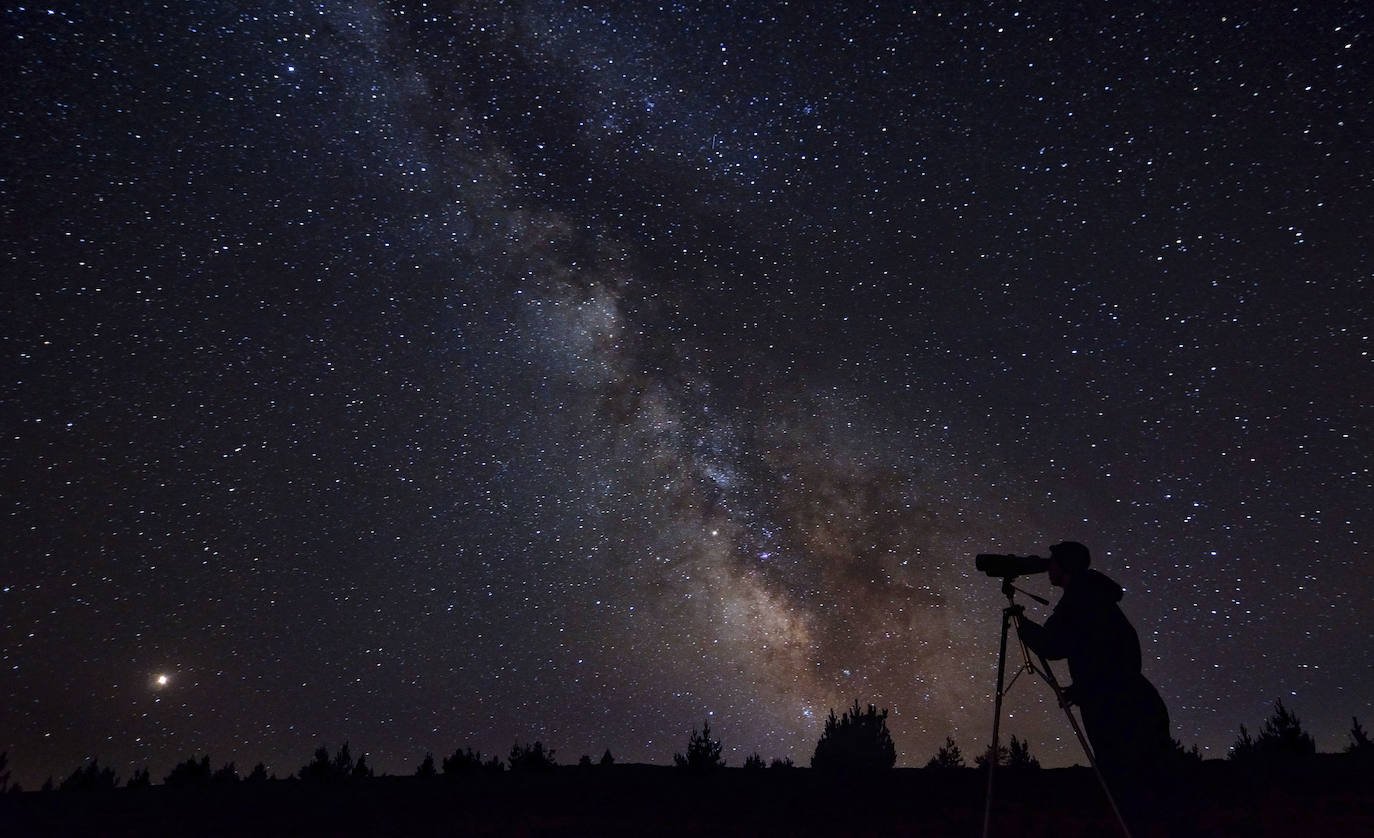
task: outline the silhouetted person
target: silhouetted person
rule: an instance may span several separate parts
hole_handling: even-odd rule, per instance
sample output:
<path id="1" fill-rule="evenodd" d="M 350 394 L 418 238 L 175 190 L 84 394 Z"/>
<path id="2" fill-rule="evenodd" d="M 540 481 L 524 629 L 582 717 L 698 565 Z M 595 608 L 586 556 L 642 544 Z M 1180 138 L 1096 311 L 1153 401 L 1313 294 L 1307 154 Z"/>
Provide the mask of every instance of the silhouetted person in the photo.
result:
<path id="1" fill-rule="evenodd" d="M 1119 607 L 1124 589 L 1108 577 L 1089 567 L 1091 559 L 1088 549 L 1078 542 L 1062 542 L 1051 547 L 1048 569 L 1051 584 L 1064 590 L 1061 598 L 1043 627 L 1022 616 L 1018 626 L 1021 638 L 1034 651 L 1048 659 L 1067 658 L 1072 684 L 1064 690 L 1066 697 L 1080 708 L 1083 724 L 1098 765 L 1119 804 L 1133 821 L 1140 812 L 1146 790 L 1159 790 L 1171 751 L 1168 711 L 1154 686 L 1141 674 L 1141 652 L 1137 634 Z"/>

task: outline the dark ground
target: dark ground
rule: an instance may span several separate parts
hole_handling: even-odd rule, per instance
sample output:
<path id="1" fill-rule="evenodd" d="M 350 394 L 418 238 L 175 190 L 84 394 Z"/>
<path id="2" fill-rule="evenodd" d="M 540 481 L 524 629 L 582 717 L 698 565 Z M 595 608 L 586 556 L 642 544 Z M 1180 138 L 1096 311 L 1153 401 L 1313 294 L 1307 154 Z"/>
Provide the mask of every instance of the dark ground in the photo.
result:
<path id="1" fill-rule="evenodd" d="M 588 768 L 564 767 L 545 774 L 506 774 L 430 779 L 387 777 L 336 785 L 281 781 L 186 790 L 160 787 L 99 793 L 25 793 L 0 799 L 0 836 L 303 835 L 307 836 L 474 835 L 670 835 L 981 836 L 986 776 L 971 769 L 942 773 L 904 768 L 867 779 L 837 779 L 805 769 L 729 769 L 710 776 L 691 776 L 670 768 L 631 765 Z M 1206 763 L 1180 778 L 1185 795 L 1152 807 L 1163 822 L 1136 835 L 1303 836 L 1374 836 L 1374 773 L 1333 756 L 1281 771 L 1246 771 L 1226 763 Z M 1121 833 L 1090 770 L 1076 768 L 1021 772 L 999 770 L 992 832 L 999 836 L 1117 835 Z"/>

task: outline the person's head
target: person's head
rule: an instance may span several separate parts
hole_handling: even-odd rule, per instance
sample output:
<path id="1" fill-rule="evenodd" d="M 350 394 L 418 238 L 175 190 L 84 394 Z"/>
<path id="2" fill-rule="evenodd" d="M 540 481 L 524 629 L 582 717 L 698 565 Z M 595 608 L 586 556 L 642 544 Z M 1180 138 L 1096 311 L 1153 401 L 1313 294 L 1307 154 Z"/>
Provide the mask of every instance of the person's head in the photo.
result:
<path id="1" fill-rule="evenodd" d="M 1051 584 L 1058 587 L 1064 587 L 1076 575 L 1090 566 L 1091 558 L 1088 548 L 1081 543 L 1070 541 L 1065 541 L 1050 547 L 1048 573 Z"/>

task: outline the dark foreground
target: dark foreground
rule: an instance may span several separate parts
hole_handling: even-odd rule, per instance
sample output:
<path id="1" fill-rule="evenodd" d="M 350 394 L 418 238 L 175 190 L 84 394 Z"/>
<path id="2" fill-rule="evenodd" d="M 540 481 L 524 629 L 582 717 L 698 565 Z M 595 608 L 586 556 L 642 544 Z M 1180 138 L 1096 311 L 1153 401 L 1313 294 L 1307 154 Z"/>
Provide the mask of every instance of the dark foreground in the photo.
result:
<path id="1" fill-rule="evenodd" d="M 839 779 L 804 769 L 729 769 L 710 776 L 689 776 L 674 769 L 648 766 L 614 766 L 605 768 L 560 768 L 546 774 L 504 774 L 449 778 L 386 777 L 336 785 L 283 781 L 187 789 L 150 788 L 96 793 L 28 793 L 0 798 L 0 835 L 7 836 L 361 836 L 423 835 L 428 836 L 654 835 L 981 836 L 986 776 L 970 769 L 952 772 L 900 769 L 876 777 Z M 1332 758 L 1281 771 L 1244 771 L 1225 763 L 1204 763 L 1181 777 L 1179 796 L 1152 807 L 1158 820 L 1135 835 L 1300 836 L 1374 836 L 1374 774 Z M 1090 770 L 1076 768 L 1025 772 L 999 771 L 992 834 L 1000 836 L 1108 836 L 1122 834 Z"/>

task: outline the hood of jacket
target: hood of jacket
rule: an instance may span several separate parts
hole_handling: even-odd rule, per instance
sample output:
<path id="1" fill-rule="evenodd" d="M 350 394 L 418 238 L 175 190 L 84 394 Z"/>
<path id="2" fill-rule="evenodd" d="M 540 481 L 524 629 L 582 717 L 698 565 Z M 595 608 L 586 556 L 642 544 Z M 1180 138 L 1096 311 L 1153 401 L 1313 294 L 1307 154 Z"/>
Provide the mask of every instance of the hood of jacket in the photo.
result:
<path id="1" fill-rule="evenodd" d="M 1120 585 L 1110 578 L 1096 570 L 1089 568 L 1080 572 L 1074 580 L 1072 586 L 1076 595 L 1090 600 L 1102 600 L 1113 603 L 1120 602 L 1125 591 Z"/>

